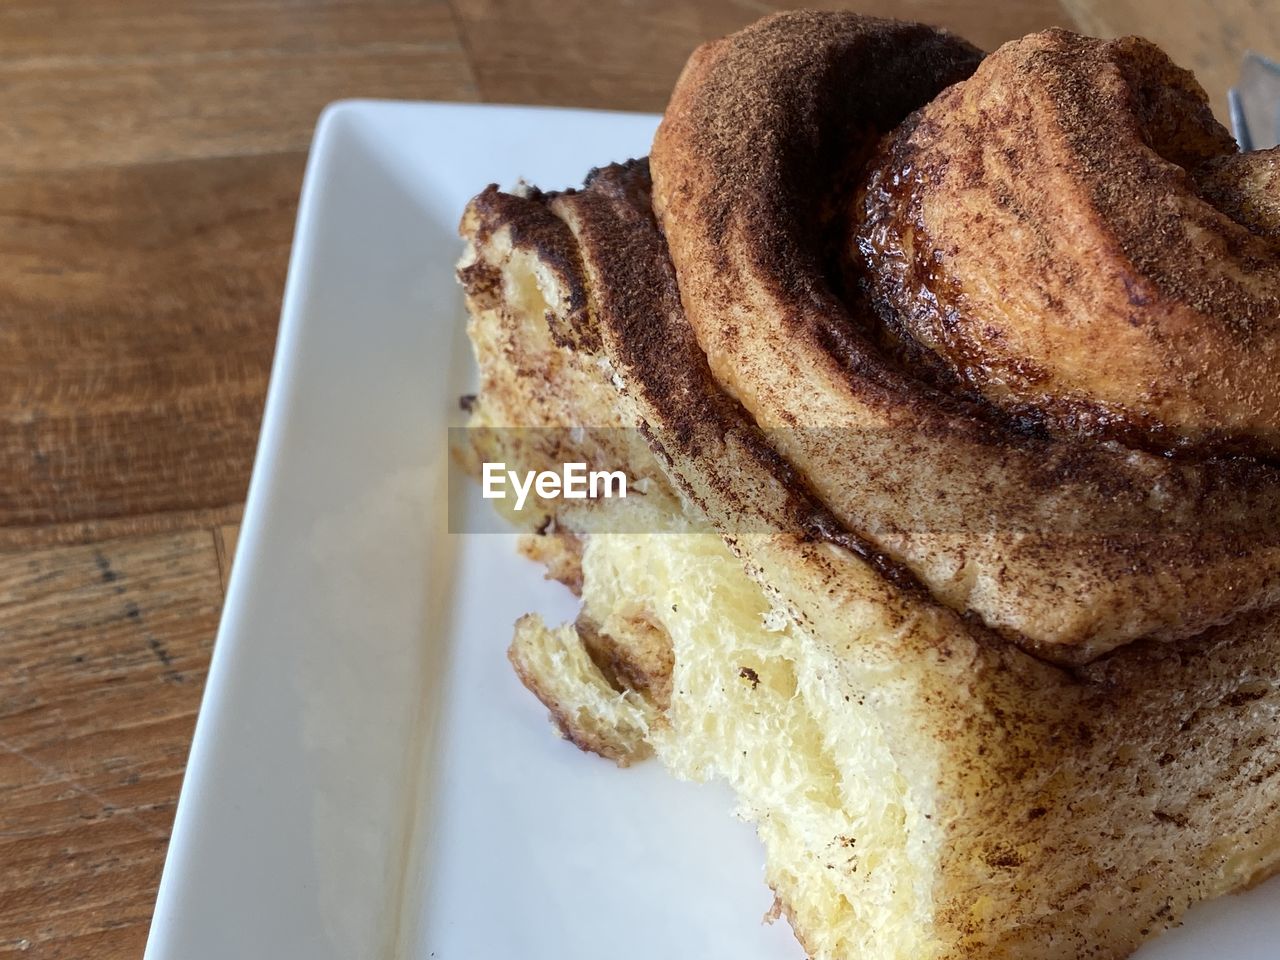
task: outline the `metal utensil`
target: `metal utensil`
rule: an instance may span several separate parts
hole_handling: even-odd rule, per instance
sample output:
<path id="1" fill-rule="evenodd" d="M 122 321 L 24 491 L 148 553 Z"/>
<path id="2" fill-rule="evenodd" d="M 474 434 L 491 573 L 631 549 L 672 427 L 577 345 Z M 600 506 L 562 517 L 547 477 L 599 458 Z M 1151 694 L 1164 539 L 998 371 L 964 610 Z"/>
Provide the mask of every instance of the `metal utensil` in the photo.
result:
<path id="1" fill-rule="evenodd" d="M 1254 52 L 1247 52 L 1243 60 L 1238 84 L 1228 91 L 1230 115 L 1234 134 L 1242 150 L 1266 149 L 1280 144 L 1280 63 Z"/>

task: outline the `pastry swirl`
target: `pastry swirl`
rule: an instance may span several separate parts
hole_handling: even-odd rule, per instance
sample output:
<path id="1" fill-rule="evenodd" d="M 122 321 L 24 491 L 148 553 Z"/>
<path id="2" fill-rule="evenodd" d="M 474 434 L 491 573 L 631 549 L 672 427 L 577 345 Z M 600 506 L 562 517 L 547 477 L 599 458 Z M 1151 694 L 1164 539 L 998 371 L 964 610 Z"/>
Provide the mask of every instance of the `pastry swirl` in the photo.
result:
<path id="1" fill-rule="evenodd" d="M 882 321 L 948 382 L 963 385 L 1012 415 L 1048 424 L 1059 432 L 1100 436 L 1155 450 L 1237 450 L 1275 457 L 1280 419 L 1280 385 L 1274 375 L 1280 355 L 1279 151 L 1240 155 L 1228 133 L 1215 121 L 1197 83 L 1151 43 L 1134 37 L 1107 42 L 1051 30 L 1008 45 L 985 61 L 971 80 L 942 93 L 888 137 L 866 174 L 855 212 L 857 257 Z"/>
<path id="2" fill-rule="evenodd" d="M 797 14 L 773 18 L 698 50 L 677 85 L 652 151 L 653 204 L 670 253 L 684 314 L 717 386 L 744 410 L 793 473 L 793 483 L 820 502 L 842 528 L 909 573 L 936 599 L 1050 660 L 1079 664 L 1139 638 L 1181 639 L 1280 600 L 1280 487 L 1271 461 L 1280 420 L 1280 385 L 1274 382 L 1280 267 L 1275 235 L 1275 154 L 1237 155 L 1194 80 L 1142 40 L 1104 42 L 1051 30 L 1008 45 L 985 60 L 965 42 L 930 28 L 854 17 Z"/>

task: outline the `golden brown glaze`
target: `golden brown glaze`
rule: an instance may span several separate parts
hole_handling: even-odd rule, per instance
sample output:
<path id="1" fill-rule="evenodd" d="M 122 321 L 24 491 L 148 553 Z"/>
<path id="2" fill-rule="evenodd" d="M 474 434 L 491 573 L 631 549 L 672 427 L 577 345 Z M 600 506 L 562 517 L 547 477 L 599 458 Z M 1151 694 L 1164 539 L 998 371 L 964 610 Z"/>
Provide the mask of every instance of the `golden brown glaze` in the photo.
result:
<path id="1" fill-rule="evenodd" d="M 1215 121 L 1200 86 L 1153 45 L 1137 38 L 1103 41 L 1054 30 L 1008 44 L 985 61 L 972 79 L 943 93 L 890 135 L 870 168 L 855 211 L 861 269 L 884 321 L 948 378 L 973 389 L 1001 408 L 1066 431 L 1095 433 L 1150 448 L 1280 453 L 1280 240 L 1275 233 L 1277 152 L 1239 155 L 1229 134 Z"/>
<path id="2" fill-rule="evenodd" d="M 1280 476 L 1264 462 L 1242 457 L 1170 458 L 1149 450 L 1165 441 L 1265 443 L 1271 362 L 1242 345 L 1269 343 L 1265 279 L 1275 267 L 1272 157 L 1232 160 L 1193 80 L 1137 40 L 1108 45 L 1052 31 L 1006 46 L 982 67 L 968 44 L 928 28 L 843 15 L 799 13 L 773 17 L 696 51 L 677 86 L 651 155 L 655 203 L 687 319 L 715 382 L 762 430 L 795 479 L 846 530 L 913 574 L 935 599 L 1049 659 L 1079 664 L 1138 638 L 1181 639 L 1280 599 Z M 1139 143 L 1136 131 L 1112 140 L 1078 122 L 1073 173 L 1053 167 L 1040 181 L 1066 207 L 1082 194 L 1061 184 L 1130 154 L 1185 186 L 1140 217 L 1109 184 L 1072 221 L 1037 221 L 1039 232 L 983 228 L 962 186 L 966 175 L 980 205 L 1001 191 L 982 180 L 984 143 L 1006 164 L 1015 145 L 1025 157 L 1046 148 L 995 107 L 999 102 L 1041 128 L 1047 107 L 1024 104 L 1000 86 L 1003 59 L 1038 63 L 1038 91 L 1018 94 L 1058 104 L 1093 95 L 1043 51 L 1076 46 L 1124 62 L 1096 82 L 1122 84 L 1095 108 L 1105 116 L 1123 96 L 1143 100 L 1129 112 L 1165 154 L 1203 170 L 1199 181 Z M 1151 392 L 1164 406 L 1118 410 L 1096 399 L 1134 379 L 1129 341 L 1100 333 L 1074 352 L 1080 374 L 1100 384 L 1092 397 L 1050 366 L 1064 346 L 1013 352 L 999 310 L 1021 295 L 1027 324 L 1068 338 L 1084 317 L 1101 324 L 1116 292 L 1097 279 L 1141 274 L 1136 264 L 1163 257 L 1164 292 L 1146 279 L 1152 323 L 1125 329 L 1160 342 L 1170 366 Z M 985 301 L 970 316 L 968 339 L 949 355 L 927 332 L 950 324 L 948 257 L 988 270 Z M 1205 313 L 1206 298 L 1175 304 L 1174 250 L 1182 263 L 1218 258 L 1201 272 L 1219 300 L 1249 304 L 1233 318 Z M 881 133 L 894 130 L 861 194 L 872 264 L 839 261 L 849 245 L 847 217 Z M 935 147 L 936 170 L 895 163 L 907 151 L 932 149 L 934 130 L 967 122 L 986 132 Z M 1228 348 L 1230 337 L 1261 383 L 1197 372 L 1228 361 L 1203 354 L 1206 345 Z M 1226 246 L 1186 247 L 1189 237 L 1205 238 L 1208 223 L 1246 252 L 1233 261 Z M 1134 227 L 1105 248 L 1099 210 Z M 927 211 L 947 240 L 912 230 L 913 204 Z M 1145 443 L 1125 445 L 1103 426 L 1140 426 Z M 994 384 L 1025 383 L 1032 392 L 1009 400 Z M 1037 191 L 1029 159 L 1021 193 Z M 1072 282 L 1084 262 L 1097 283 Z M 953 191 L 930 205 L 940 183 Z M 1213 409 L 1219 421 L 1188 416 Z M 965 113 L 966 97 L 986 106 Z"/>

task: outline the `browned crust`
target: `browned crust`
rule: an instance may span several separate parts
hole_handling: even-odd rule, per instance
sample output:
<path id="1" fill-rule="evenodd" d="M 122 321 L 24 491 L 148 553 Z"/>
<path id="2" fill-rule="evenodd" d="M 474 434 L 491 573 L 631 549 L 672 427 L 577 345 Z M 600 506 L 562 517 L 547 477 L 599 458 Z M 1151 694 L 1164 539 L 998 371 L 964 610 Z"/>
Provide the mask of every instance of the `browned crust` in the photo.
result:
<path id="1" fill-rule="evenodd" d="M 581 322 L 585 312 L 586 293 L 581 285 L 573 282 L 580 274 L 577 245 L 562 221 L 547 211 L 542 202 L 554 195 L 530 187 L 525 197 L 506 194 L 492 183 L 469 203 L 467 216 L 474 218 L 475 226 L 472 233 L 476 243 L 482 245 L 490 241 L 494 229 L 510 230 L 510 242 L 513 247 L 537 251 L 540 260 L 569 282 L 564 286 L 569 300 L 566 310 L 555 313 L 549 328 L 555 343 L 563 344 L 580 339 L 586 327 Z M 459 278 L 472 296 L 484 296 L 484 284 L 492 282 L 492 270 L 481 262 L 459 270 Z"/>
<path id="2" fill-rule="evenodd" d="M 966 386 L 1013 417 L 1070 435 L 1108 438 L 1156 451 L 1274 453 L 1280 421 L 1280 389 L 1274 377 L 1280 346 L 1280 245 L 1257 213 L 1274 175 L 1274 154 L 1237 155 L 1233 139 L 1213 117 L 1202 88 L 1153 45 L 1134 37 L 1105 42 L 1053 29 L 1006 45 L 986 60 L 973 78 L 939 96 L 889 135 L 872 163 L 855 207 L 858 278 L 867 285 L 881 320 L 936 383 Z"/>
<path id="3" fill-rule="evenodd" d="M 608 326 L 611 361 L 618 366 L 626 390 L 642 392 L 656 416 L 636 423 L 646 434 L 655 454 L 671 469 L 673 462 L 707 464 L 696 483 L 686 484 L 683 492 L 704 508 L 706 502 L 698 488 L 712 488 L 728 503 L 746 504 L 754 492 L 740 489 L 744 478 L 766 475 L 778 501 L 768 521 L 736 522 L 749 511 L 734 509 L 712 518 L 718 528 L 732 536 L 747 533 L 784 532 L 839 545 L 866 560 L 893 584 L 912 591 L 921 589 L 911 572 L 839 522 L 808 490 L 802 478 L 771 445 L 743 408 L 717 385 L 682 310 L 677 282 L 664 242 L 652 214 L 648 163 L 639 160 L 595 171 L 587 189 L 558 197 L 552 205 L 572 223 L 580 242 L 588 275 L 597 277 L 594 324 Z"/>
<path id="4" fill-rule="evenodd" d="M 652 151 L 654 197 L 687 318 L 717 384 L 757 422 L 783 434 L 769 436 L 798 482 L 863 543 L 911 571 L 936 598 L 1045 657 L 1078 664 L 1142 637 L 1181 639 L 1280 599 L 1280 473 L 1265 465 L 1238 459 L 1184 464 L 1085 438 L 1057 438 L 1031 417 L 998 412 L 988 400 L 901 365 L 903 357 L 881 349 L 874 317 L 856 295 L 844 300 L 826 268 L 842 224 L 830 208 L 845 201 L 878 132 L 891 127 L 978 64 L 972 47 L 926 28 L 846 16 L 801 13 L 775 16 L 695 52 L 676 89 Z M 669 411 L 677 430 L 707 430 L 702 408 Z M 671 362 L 649 376 L 672 380 Z M 972 80 L 940 93 L 953 100 Z M 848 96 L 850 90 L 875 90 L 875 96 Z"/>

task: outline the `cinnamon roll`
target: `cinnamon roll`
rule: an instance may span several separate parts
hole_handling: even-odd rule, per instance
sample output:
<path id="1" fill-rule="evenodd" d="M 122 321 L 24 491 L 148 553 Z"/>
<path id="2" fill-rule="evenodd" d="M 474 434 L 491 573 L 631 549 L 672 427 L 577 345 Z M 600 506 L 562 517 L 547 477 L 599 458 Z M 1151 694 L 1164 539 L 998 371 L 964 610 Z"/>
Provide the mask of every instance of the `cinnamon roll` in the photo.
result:
<path id="1" fill-rule="evenodd" d="M 486 431 L 506 460 L 540 463 L 570 447 L 646 479 L 645 496 L 586 507 L 544 506 L 528 545 L 583 597 L 579 621 L 558 629 L 522 619 L 510 656 L 571 740 L 625 764 L 653 753 L 682 777 L 728 779 L 759 828 L 778 905 L 813 958 L 1122 958 L 1200 899 L 1254 884 L 1280 867 L 1280 473 L 1276 460 L 1280 397 L 1273 352 L 1280 343 L 1280 153 L 1237 154 L 1194 79 L 1147 41 L 1107 42 L 1049 30 L 984 55 L 962 40 L 933 28 L 844 14 L 780 14 L 697 50 L 680 78 L 648 159 L 594 171 L 581 191 L 480 194 L 466 212 L 462 269 L 483 385 L 472 420 L 477 427 L 606 426 L 547 447 L 544 433 Z"/>

